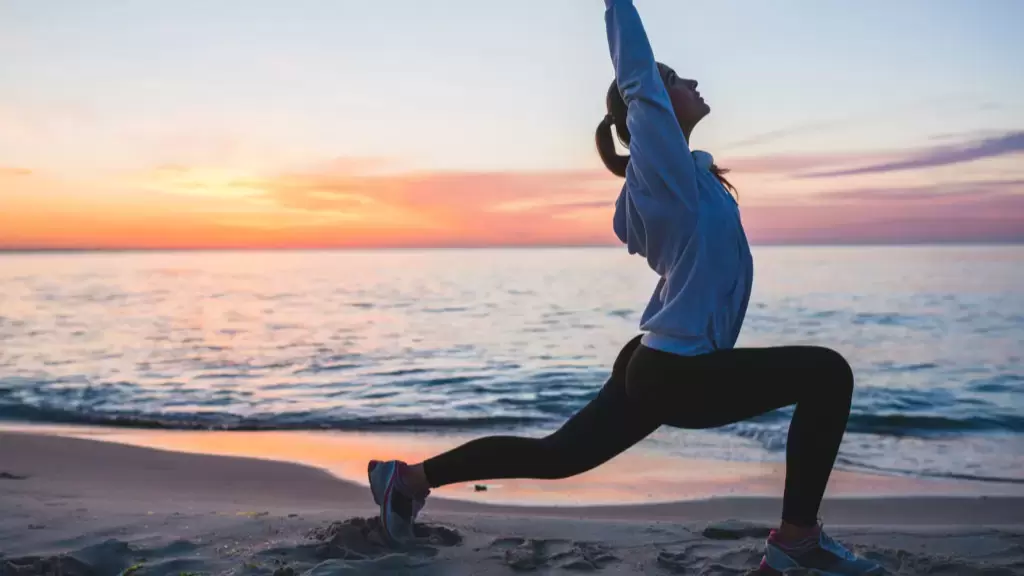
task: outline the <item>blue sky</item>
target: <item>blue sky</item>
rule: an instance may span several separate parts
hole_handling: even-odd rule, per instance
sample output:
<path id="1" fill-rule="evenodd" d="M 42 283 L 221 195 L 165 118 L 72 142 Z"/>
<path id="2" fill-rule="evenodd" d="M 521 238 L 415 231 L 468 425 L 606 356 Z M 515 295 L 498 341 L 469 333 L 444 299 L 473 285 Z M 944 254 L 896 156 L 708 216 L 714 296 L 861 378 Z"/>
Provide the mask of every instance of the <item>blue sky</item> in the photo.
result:
<path id="1" fill-rule="evenodd" d="M 248 1 L 102 2 L 7 0 L 0 4 L 0 51 L 13 56 L 0 60 L 0 164 L 84 184 L 169 165 L 261 174 L 302 170 L 328 159 L 372 159 L 400 169 L 484 171 L 583 170 L 601 167 L 591 144 L 593 128 L 603 114 L 603 95 L 612 74 L 605 44 L 602 1 L 492 0 Z M 659 59 L 698 81 L 714 112 L 694 134 L 693 146 L 710 150 L 725 165 L 728 159 L 781 154 L 905 152 L 1024 129 L 1023 35 L 1024 3 L 1015 0 L 953 1 L 779 2 L 636 0 Z M 1002 177 L 1019 175 L 1004 157 L 985 169 Z M 944 172 L 915 179 L 935 182 Z"/>
<path id="2" fill-rule="evenodd" d="M 450 167 L 556 167 L 593 164 L 591 150 L 576 145 L 601 115 L 603 89 L 612 76 L 604 41 L 602 3 L 595 1 L 396 1 L 44 2 L 9 0 L 0 7 L 0 44 L 9 57 L 0 66 L 0 103 L 47 118 L 59 118 L 120 154 L 117 136 L 137 132 L 173 132 L 179 122 L 207 127 L 225 137 L 252 137 L 254 147 L 287 148 L 290 153 L 399 156 L 415 164 Z M 1024 21 L 1024 4 L 1015 1 L 775 2 L 637 0 L 659 58 L 698 80 L 715 111 L 694 142 L 714 150 L 759 134 L 807 127 L 782 143 L 787 147 L 868 148 L 880 142 L 901 147 L 938 134 L 1024 125 L 1024 74 L 1019 73 L 1024 37 L 1014 28 Z M 5 157 L 33 153 L 3 139 Z M 125 153 L 175 156 L 175 150 L 135 150 Z"/>

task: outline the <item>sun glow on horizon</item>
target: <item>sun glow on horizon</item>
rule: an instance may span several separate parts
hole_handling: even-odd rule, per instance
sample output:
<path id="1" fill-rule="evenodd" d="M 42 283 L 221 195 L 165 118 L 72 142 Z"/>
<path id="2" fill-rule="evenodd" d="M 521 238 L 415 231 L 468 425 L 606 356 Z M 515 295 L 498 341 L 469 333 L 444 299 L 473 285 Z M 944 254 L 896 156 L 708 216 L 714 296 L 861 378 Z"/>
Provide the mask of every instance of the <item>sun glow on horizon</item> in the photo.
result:
<path id="1" fill-rule="evenodd" d="M 594 128 L 604 113 L 604 95 L 612 76 L 600 3 L 485 3 L 456 0 L 443 12 L 411 0 L 359 3 L 249 3 L 245 7 L 188 1 L 90 6 L 58 1 L 58 9 L 28 0 L 9 0 L 0 6 L 0 50 L 19 56 L 0 61 L 0 248 L 222 248 L 614 244 L 610 220 L 621 181 L 606 172 L 593 147 Z M 1024 76 L 1009 73 L 1024 45 L 1014 23 L 1024 19 L 1024 4 L 1003 2 L 978 10 L 965 0 L 942 5 L 914 1 L 885 7 L 835 8 L 804 0 L 775 7 L 637 0 L 657 57 L 698 80 L 714 111 L 694 133 L 693 146 L 713 153 L 737 187 L 746 229 L 753 242 L 1024 241 L 1024 118 Z M 720 49 L 723 31 L 729 34 L 729 50 Z M 709 26 L 681 27 L 687 21 L 708 22 Z"/>

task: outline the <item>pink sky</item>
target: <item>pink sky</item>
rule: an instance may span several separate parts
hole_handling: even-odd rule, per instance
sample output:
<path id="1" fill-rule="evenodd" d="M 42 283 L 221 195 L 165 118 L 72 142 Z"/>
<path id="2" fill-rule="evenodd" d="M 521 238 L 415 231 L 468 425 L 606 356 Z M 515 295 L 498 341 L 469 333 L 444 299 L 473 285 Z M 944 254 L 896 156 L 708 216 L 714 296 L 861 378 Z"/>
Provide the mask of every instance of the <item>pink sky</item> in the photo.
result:
<path id="1" fill-rule="evenodd" d="M 0 194 L 5 194 L 7 207 L 0 215 L 0 245 L 9 248 L 143 248 L 449 246 L 614 244 L 610 223 L 613 201 L 622 182 L 601 169 L 518 171 L 411 171 L 377 160 L 340 159 L 287 172 L 261 176 L 173 165 L 90 182 L 66 181 L 24 168 L 0 169 Z M 741 210 L 748 233 L 753 243 L 963 242 L 1024 240 L 1024 179 L 1017 174 L 1022 135 L 1011 133 L 897 152 L 722 157 L 740 191 Z"/>
<path id="2" fill-rule="evenodd" d="M 0 51 L 18 56 L 0 60 L 0 249 L 437 246 L 614 244 L 610 218 L 621 183 L 603 171 L 592 140 L 611 75 L 601 2 L 491 2 L 452 0 L 442 9 L 417 1 L 288 3 L 253 1 L 240 6 L 187 0 L 164 3 L 46 3 L 12 0 L 0 6 Z M 980 11 L 971 2 L 862 4 L 840 7 L 804 0 L 778 5 L 637 0 L 657 57 L 697 81 L 713 110 L 693 134 L 693 147 L 712 152 L 737 186 L 746 229 L 753 243 L 978 242 L 1024 241 L 1024 75 L 1018 74 L 1024 2 L 997 2 Z"/>

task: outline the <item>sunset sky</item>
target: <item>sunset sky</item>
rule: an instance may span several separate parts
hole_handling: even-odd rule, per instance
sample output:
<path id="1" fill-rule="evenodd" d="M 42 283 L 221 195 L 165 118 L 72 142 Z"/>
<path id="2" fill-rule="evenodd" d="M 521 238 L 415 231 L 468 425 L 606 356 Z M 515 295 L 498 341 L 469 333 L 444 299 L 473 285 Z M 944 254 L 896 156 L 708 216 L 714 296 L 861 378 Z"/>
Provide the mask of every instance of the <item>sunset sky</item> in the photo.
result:
<path id="1" fill-rule="evenodd" d="M 593 130 L 604 113 L 604 93 L 612 77 L 600 0 L 393 0 L 104 2 L 4 0 L 0 7 L 0 248 L 157 248 L 547 245 L 610 244 L 613 203 L 621 183 L 605 172 L 593 147 Z M 713 112 L 694 132 L 692 146 L 713 153 L 719 165 L 732 168 L 748 233 L 754 243 L 977 241 L 1024 241 L 1024 34 L 1024 1 L 922 0 L 856 2 L 704 0 L 636 0 L 659 59 L 698 81 Z"/>

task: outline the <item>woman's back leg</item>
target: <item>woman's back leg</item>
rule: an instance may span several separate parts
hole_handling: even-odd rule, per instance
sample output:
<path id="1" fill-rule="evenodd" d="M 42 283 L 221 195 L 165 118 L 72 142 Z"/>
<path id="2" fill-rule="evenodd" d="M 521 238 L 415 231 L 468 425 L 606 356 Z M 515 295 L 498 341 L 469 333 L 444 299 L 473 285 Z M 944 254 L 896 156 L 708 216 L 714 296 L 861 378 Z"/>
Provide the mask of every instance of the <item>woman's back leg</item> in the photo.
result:
<path id="1" fill-rule="evenodd" d="M 541 438 L 510 436 L 490 436 L 473 440 L 423 462 L 423 472 L 431 487 L 469 481 L 508 478 L 558 479 L 573 476 L 594 468 L 639 442 L 659 427 L 659 422 L 629 401 L 626 394 L 626 374 L 629 361 L 641 340 L 637 336 L 625 346 L 617 357 L 610 377 L 597 396 L 553 433 Z"/>

